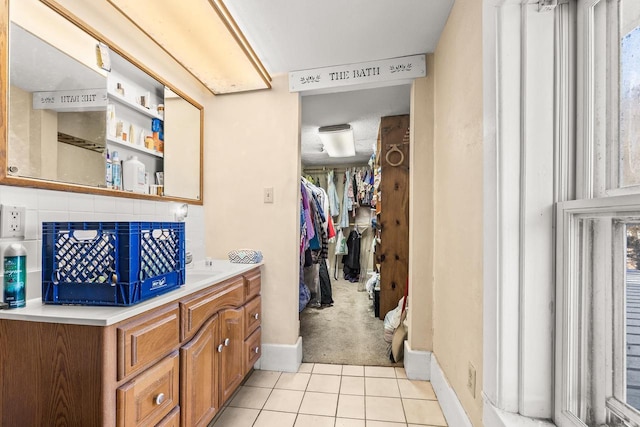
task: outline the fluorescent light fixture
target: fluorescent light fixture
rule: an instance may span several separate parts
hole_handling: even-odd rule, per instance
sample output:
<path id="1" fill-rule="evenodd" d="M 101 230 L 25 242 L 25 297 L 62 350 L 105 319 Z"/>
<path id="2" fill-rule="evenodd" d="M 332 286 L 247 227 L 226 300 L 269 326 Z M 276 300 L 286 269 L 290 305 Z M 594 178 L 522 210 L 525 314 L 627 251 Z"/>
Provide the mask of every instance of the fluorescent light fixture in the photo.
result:
<path id="1" fill-rule="evenodd" d="M 318 130 L 320 138 L 323 144 L 324 150 L 331 157 L 348 157 L 355 156 L 355 144 L 352 127 L 348 124 L 342 124 L 340 125 L 336 125 L 320 127 Z"/>
<path id="2" fill-rule="evenodd" d="M 222 0 L 106 0 L 116 9 L 155 42 L 214 94 L 228 93 L 270 88 L 271 77 L 247 41 L 239 27 L 229 12 Z"/>

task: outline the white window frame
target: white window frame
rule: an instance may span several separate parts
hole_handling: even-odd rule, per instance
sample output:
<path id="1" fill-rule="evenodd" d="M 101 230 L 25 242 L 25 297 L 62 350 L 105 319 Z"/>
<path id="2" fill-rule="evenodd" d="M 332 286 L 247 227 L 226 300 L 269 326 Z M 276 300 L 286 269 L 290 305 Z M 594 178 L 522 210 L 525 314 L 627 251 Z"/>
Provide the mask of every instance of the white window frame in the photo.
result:
<path id="1" fill-rule="evenodd" d="M 554 421 L 561 427 L 587 425 L 579 419 L 586 417 L 591 425 L 607 425 L 609 412 L 633 426 L 640 426 L 640 414 L 622 402 L 626 393 L 625 347 L 625 281 L 624 224 L 640 219 L 640 185 L 620 188 L 619 154 L 618 140 L 619 11 L 617 2 L 608 0 L 577 0 L 577 70 L 577 110 L 576 200 L 557 204 L 556 368 Z M 592 229 L 584 231 L 579 224 L 592 223 Z"/>
<path id="2" fill-rule="evenodd" d="M 557 227 L 558 231 L 557 280 L 559 284 L 556 296 L 558 311 L 556 327 L 556 362 L 555 421 L 559 427 L 571 426 L 582 427 L 587 425 L 579 419 L 587 418 L 592 425 L 606 425 L 608 411 L 625 420 L 632 426 L 640 426 L 640 413 L 623 404 L 626 379 L 624 343 L 625 339 L 624 273 L 626 256 L 624 252 L 625 224 L 640 221 L 640 195 L 624 195 L 564 202 L 558 204 Z M 580 225 L 589 224 L 590 230 Z"/>
<path id="3" fill-rule="evenodd" d="M 570 4 L 559 4 L 554 11 L 541 12 L 538 4 L 519 0 L 484 0 L 483 18 L 484 168 L 484 267 L 483 390 L 484 398 L 483 421 L 486 426 L 511 426 L 517 419 L 521 426 L 533 423 L 530 419 L 549 420 L 553 415 L 554 327 L 555 265 L 555 201 L 573 197 L 574 189 L 573 109 L 574 89 L 570 84 L 573 71 L 571 33 Z M 555 62 L 556 53 L 561 52 L 568 60 Z M 558 76 L 562 76 L 563 85 L 557 87 Z"/>

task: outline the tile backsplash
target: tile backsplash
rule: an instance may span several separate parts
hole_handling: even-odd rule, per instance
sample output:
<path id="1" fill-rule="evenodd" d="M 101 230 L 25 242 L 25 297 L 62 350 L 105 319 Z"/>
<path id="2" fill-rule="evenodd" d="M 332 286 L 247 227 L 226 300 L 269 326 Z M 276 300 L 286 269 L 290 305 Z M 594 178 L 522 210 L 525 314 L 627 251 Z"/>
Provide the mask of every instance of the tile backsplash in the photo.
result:
<path id="1" fill-rule="evenodd" d="M 0 204 L 26 207 L 24 238 L 8 238 L 0 239 L 0 256 L 10 243 L 19 242 L 27 248 L 27 299 L 41 298 L 41 270 L 42 222 L 57 221 L 175 221 L 174 212 L 179 203 L 171 202 L 161 202 L 92 195 L 8 186 L 0 186 Z M 194 263 L 205 260 L 205 232 L 204 209 L 198 205 L 189 205 L 188 215 L 185 221 L 187 251 L 192 251 Z M 3 278 L 3 263 L 0 261 L 0 273 Z"/>

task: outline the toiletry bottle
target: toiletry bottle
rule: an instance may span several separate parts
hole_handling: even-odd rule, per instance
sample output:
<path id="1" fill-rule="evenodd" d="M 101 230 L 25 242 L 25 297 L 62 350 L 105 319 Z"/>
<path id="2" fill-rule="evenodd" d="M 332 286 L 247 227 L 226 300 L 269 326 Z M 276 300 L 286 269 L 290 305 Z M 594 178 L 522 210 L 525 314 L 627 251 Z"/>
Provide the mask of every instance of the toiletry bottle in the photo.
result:
<path id="1" fill-rule="evenodd" d="M 112 161 L 112 170 L 113 188 L 117 190 L 122 190 L 122 166 L 117 151 L 114 151 Z"/>
<path id="2" fill-rule="evenodd" d="M 126 95 L 125 94 L 124 89 L 121 83 L 117 83 L 116 90 L 116 92 L 122 96 Z"/>
<path id="3" fill-rule="evenodd" d="M 107 148 L 105 152 L 106 153 L 105 166 L 105 183 L 107 188 L 113 188 L 113 175 L 112 162 L 110 156 L 109 150 Z"/>
<path id="4" fill-rule="evenodd" d="M 122 162 L 123 180 L 123 189 L 126 191 L 132 191 L 138 193 L 144 193 L 145 189 L 145 165 L 139 161 L 137 156 L 129 156 L 126 160 Z"/>
<path id="5" fill-rule="evenodd" d="M 4 252 L 4 302 L 9 304 L 9 308 L 13 308 L 24 307 L 26 302 L 26 274 L 27 266 L 26 259 L 27 253 L 25 247 L 18 243 L 13 243 L 6 248 Z"/>

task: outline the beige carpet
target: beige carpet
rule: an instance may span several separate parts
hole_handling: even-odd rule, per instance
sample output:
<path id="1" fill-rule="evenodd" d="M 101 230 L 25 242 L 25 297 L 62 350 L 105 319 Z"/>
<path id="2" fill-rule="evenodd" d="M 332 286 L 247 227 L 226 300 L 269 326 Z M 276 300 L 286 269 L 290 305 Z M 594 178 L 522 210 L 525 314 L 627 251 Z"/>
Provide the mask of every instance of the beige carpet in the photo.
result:
<path id="1" fill-rule="evenodd" d="M 300 313 L 301 331 L 303 351 L 303 362 L 314 363 L 347 364 L 373 366 L 401 366 L 402 364 L 393 364 L 389 359 L 387 350 L 388 345 L 383 338 L 383 321 L 373 316 L 373 301 L 368 298 L 368 292 L 358 292 L 358 283 L 351 283 L 343 279 L 335 280 L 331 277 L 334 305 L 330 307 L 319 309 L 308 307 Z"/>

